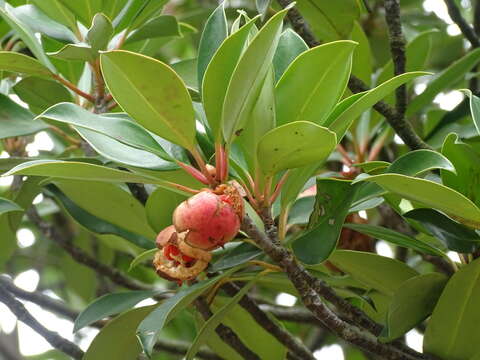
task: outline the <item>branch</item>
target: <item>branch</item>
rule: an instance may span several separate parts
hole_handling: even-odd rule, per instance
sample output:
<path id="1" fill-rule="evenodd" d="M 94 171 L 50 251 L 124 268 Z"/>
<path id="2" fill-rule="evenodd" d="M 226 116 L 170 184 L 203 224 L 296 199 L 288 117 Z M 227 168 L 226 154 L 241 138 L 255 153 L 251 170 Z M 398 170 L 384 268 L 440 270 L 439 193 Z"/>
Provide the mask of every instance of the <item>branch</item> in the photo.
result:
<path id="1" fill-rule="evenodd" d="M 385 0 L 384 4 L 386 15 L 386 20 L 388 28 L 390 48 L 394 67 L 394 75 L 399 75 L 406 72 L 405 39 L 402 30 L 402 26 L 400 18 L 400 5 L 399 0 Z M 407 104 L 407 88 L 405 83 L 396 89 L 396 116 L 401 119 L 404 117 Z"/>
<path id="2" fill-rule="evenodd" d="M 158 338 L 154 348 L 157 351 L 165 351 L 169 353 L 184 356 L 188 351 L 191 345 L 186 342 L 170 339 L 167 341 L 159 339 Z M 222 360 L 225 359 L 221 357 L 212 352 L 204 350 L 201 350 L 196 353 L 195 358 L 207 360 Z"/>
<path id="3" fill-rule="evenodd" d="M 277 340 L 288 348 L 295 358 L 302 359 L 309 359 L 314 360 L 315 358 L 309 349 L 304 344 L 300 342 L 286 330 L 272 321 L 270 317 L 257 305 L 255 301 L 246 294 L 239 302 L 239 305 L 249 312 L 250 314 L 259 325 L 276 338 Z M 225 292 L 232 298 L 240 290 L 239 287 L 232 283 L 225 283 L 222 287 Z"/>
<path id="4" fill-rule="evenodd" d="M 410 123 L 406 121 L 404 117 L 398 117 L 395 110 L 383 101 L 380 101 L 372 107 L 383 116 L 408 147 L 409 147 L 413 150 L 420 149 L 428 149 L 430 148 L 415 132 Z M 311 48 L 317 46 L 321 43 L 315 38 L 315 36 L 309 28 L 301 14 L 300 14 L 296 8 L 291 8 L 287 15 L 294 29 L 304 40 Z M 370 90 L 368 86 L 359 79 L 351 74 L 348 85 L 350 90 L 355 93 L 366 91 Z M 291 4 L 291 0 L 277 0 L 280 5 L 284 8 Z"/>
<path id="5" fill-rule="evenodd" d="M 261 360 L 258 355 L 248 348 L 231 328 L 221 323 L 216 327 L 215 331 L 220 338 L 228 345 L 236 351 L 242 357 L 247 360 Z M 201 315 L 206 322 L 213 314 L 208 305 L 206 301 L 203 297 L 198 297 L 195 301 L 196 308 Z"/>
<path id="6" fill-rule="evenodd" d="M 81 90 L 76 86 L 74 84 L 58 75 L 52 73 L 52 77 L 77 94 L 90 102 L 94 104 L 95 102 L 95 97 L 89 94 L 84 92 Z"/>
<path id="7" fill-rule="evenodd" d="M 0 284 L 0 302 L 3 302 L 12 312 L 16 316 L 18 320 L 24 323 L 41 335 L 50 345 L 75 359 L 81 360 L 84 354 L 84 353 L 78 346 L 58 335 L 58 333 L 51 331 L 46 328 L 33 317 L 26 309 L 22 303 L 14 298 L 11 294 L 4 286 Z"/>
<path id="8" fill-rule="evenodd" d="M 471 44 L 474 49 L 480 46 L 480 39 L 476 34 L 474 30 L 469 24 L 463 17 L 461 13 L 454 0 L 445 0 L 446 5 L 450 16 L 453 21 L 457 24 L 463 34 Z"/>
<path id="9" fill-rule="evenodd" d="M 391 360 L 411 360 L 426 359 L 425 355 L 416 352 L 410 349 L 400 349 L 392 345 L 380 343 L 374 335 L 354 325 L 348 323 L 341 319 L 329 308 L 324 304 L 316 290 L 320 290 L 338 302 L 337 296 L 333 290 L 327 286 L 324 286 L 321 281 L 312 277 L 302 265 L 298 263 L 291 252 L 285 248 L 275 244 L 262 232 L 255 225 L 247 215 L 243 220 L 242 229 L 251 239 L 285 271 L 290 280 L 297 290 L 304 304 L 313 314 L 318 319 L 335 334 L 346 341 L 366 351 Z M 321 288 L 317 289 L 320 284 Z M 346 300 L 342 299 L 341 303 Z"/>

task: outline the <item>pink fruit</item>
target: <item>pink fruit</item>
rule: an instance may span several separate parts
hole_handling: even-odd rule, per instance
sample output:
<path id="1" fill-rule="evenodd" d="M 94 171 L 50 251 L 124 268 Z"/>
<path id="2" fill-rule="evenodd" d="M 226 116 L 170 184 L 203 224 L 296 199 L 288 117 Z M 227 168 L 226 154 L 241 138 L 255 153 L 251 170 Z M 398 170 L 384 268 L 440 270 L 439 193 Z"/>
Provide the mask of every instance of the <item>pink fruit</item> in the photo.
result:
<path id="1" fill-rule="evenodd" d="M 242 201 L 241 198 L 236 197 L 237 193 L 227 192 L 220 195 L 208 190 L 205 190 L 183 202 L 177 207 L 173 215 L 173 223 L 178 233 L 186 232 L 185 241 L 188 245 L 205 250 L 212 250 L 233 239 L 239 231 L 240 225 L 240 217 L 241 211 L 237 210 L 242 206 L 237 204 Z"/>
<path id="2" fill-rule="evenodd" d="M 172 239 L 173 241 L 172 237 L 176 238 L 177 234 L 174 226 L 170 225 L 159 233 L 156 238 L 156 244 L 157 248 L 161 249 L 162 248 Z"/>

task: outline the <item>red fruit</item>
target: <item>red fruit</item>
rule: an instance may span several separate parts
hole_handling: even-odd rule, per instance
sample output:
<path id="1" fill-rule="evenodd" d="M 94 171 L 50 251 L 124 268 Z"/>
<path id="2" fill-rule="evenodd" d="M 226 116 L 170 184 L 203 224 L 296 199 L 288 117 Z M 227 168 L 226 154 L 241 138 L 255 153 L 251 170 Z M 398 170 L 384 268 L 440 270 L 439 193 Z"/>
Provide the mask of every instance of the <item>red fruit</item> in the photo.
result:
<path id="1" fill-rule="evenodd" d="M 156 241 L 156 247 L 160 249 L 164 247 L 170 240 L 174 241 L 176 239 L 177 235 L 175 228 L 173 225 L 171 225 L 161 231 L 157 236 Z"/>
<path id="2" fill-rule="evenodd" d="M 185 236 L 185 241 L 188 245 L 205 250 L 211 250 L 233 239 L 239 231 L 240 225 L 240 219 L 238 209 L 234 206 L 235 200 L 235 194 L 224 194 L 218 195 L 211 191 L 206 190 L 196 195 L 181 203 L 176 209 L 173 215 L 173 223 L 178 233 L 187 232 Z"/>

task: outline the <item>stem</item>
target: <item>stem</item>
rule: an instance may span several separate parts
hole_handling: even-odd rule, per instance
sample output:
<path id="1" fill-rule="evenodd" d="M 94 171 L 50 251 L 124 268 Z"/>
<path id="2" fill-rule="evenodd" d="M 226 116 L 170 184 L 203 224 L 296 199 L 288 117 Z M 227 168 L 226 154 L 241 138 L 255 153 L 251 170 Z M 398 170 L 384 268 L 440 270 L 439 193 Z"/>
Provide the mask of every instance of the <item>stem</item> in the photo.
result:
<path id="1" fill-rule="evenodd" d="M 80 90 L 79 88 L 69 81 L 56 74 L 52 74 L 51 76 L 55 79 L 80 96 L 92 103 L 95 104 L 95 97 Z"/>
<path id="2" fill-rule="evenodd" d="M 178 184 L 170 182 L 166 182 L 166 186 L 167 185 L 175 189 L 183 191 L 187 193 L 196 194 L 198 194 L 200 191 Z"/>
<path id="3" fill-rule="evenodd" d="M 282 188 L 288 177 L 290 173 L 290 172 L 288 169 L 282 176 L 281 178 L 275 187 L 275 188 L 274 192 L 269 201 L 269 204 L 273 204 L 276 200 L 280 194 Z"/>
<path id="4" fill-rule="evenodd" d="M 263 202 L 264 206 L 270 206 L 269 200 L 270 198 L 270 194 L 273 180 L 273 176 L 267 176 L 265 182 L 263 194 Z"/>
<path id="5" fill-rule="evenodd" d="M 200 169 L 200 171 L 204 174 L 207 179 L 209 184 L 213 187 L 217 184 L 215 180 L 209 172 L 204 161 L 202 156 L 196 147 L 193 147 L 190 151 L 197 164 Z"/>
<path id="6" fill-rule="evenodd" d="M 284 207 L 283 206 L 279 215 L 278 231 L 279 241 L 282 242 L 285 240 L 287 229 L 288 218 L 290 206 L 289 204 L 288 206 Z"/>
<path id="7" fill-rule="evenodd" d="M 184 163 L 177 160 L 175 162 L 183 169 L 189 174 L 197 180 L 206 185 L 210 185 L 209 179 L 201 172 L 195 168 L 189 165 Z"/>
<path id="8" fill-rule="evenodd" d="M 216 172 L 216 176 L 217 180 L 221 183 L 223 183 L 223 166 L 224 162 L 223 157 L 223 147 L 219 142 L 215 143 L 215 158 Z"/>
<path id="9" fill-rule="evenodd" d="M 78 147 L 81 146 L 81 141 L 72 137 L 64 132 L 64 131 L 57 127 L 52 125 L 49 125 L 49 129 L 56 133 L 58 135 L 64 138 L 70 143 Z"/>
<path id="10" fill-rule="evenodd" d="M 347 166 L 351 166 L 354 162 L 349 155 L 345 148 L 340 144 L 337 145 L 337 150 L 339 151 L 342 156 L 342 157 L 345 161 Z"/>

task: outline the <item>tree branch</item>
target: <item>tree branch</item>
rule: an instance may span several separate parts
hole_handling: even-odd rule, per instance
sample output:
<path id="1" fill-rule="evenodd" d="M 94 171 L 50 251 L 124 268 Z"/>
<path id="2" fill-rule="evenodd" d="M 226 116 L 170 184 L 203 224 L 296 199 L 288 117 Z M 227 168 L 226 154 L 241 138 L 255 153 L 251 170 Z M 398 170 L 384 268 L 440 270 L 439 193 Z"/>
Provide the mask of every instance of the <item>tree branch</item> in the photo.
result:
<path id="1" fill-rule="evenodd" d="M 309 349 L 304 344 L 300 342 L 286 330 L 278 325 L 270 319 L 266 313 L 257 305 L 255 301 L 246 294 L 239 302 L 239 305 L 249 312 L 250 314 L 259 325 L 272 335 L 281 343 L 286 346 L 296 359 L 309 359 L 314 360 L 315 358 Z M 221 288 L 231 297 L 235 296 L 240 289 L 238 286 L 232 283 L 226 283 Z"/>
<path id="2" fill-rule="evenodd" d="M 471 44 L 474 49 L 480 46 L 480 39 L 476 34 L 474 30 L 470 25 L 463 17 L 461 13 L 454 0 L 444 0 L 448 10 L 448 12 L 451 18 L 457 25 L 460 29 L 463 34 Z"/>
<path id="3" fill-rule="evenodd" d="M 398 117 L 396 111 L 383 101 L 380 101 L 372 107 L 383 116 L 407 146 L 413 150 L 420 149 L 429 149 L 430 147 L 417 135 L 409 122 L 408 123 L 404 117 Z M 287 15 L 294 29 L 304 40 L 311 48 L 317 46 L 321 43 L 315 38 L 315 36 L 306 23 L 305 20 L 296 8 L 291 8 Z M 368 86 L 359 79 L 353 75 L 351 75 L 349 81 L 348 86 L 351 91 L 356 93 L 370 90 Z M 291 0 L 277 0 L 280 5 L 285 8 L 287 6 L 291 4 Z"/>
<path id="4" fill-rule="evenodd" d="M 0 302 L 3 302 L 12 312 L 16 316 L 18 320 L 24 323 L 41 335 L 50 345 L 75 359 L 81 360 L 84 354 L 84 353 L 78 346 L 62 337 L 55 332 L 48 330 L 29 313 L 21 302 L 15 299 L 11 294 L 4 286 L 0 284 Z"/>

